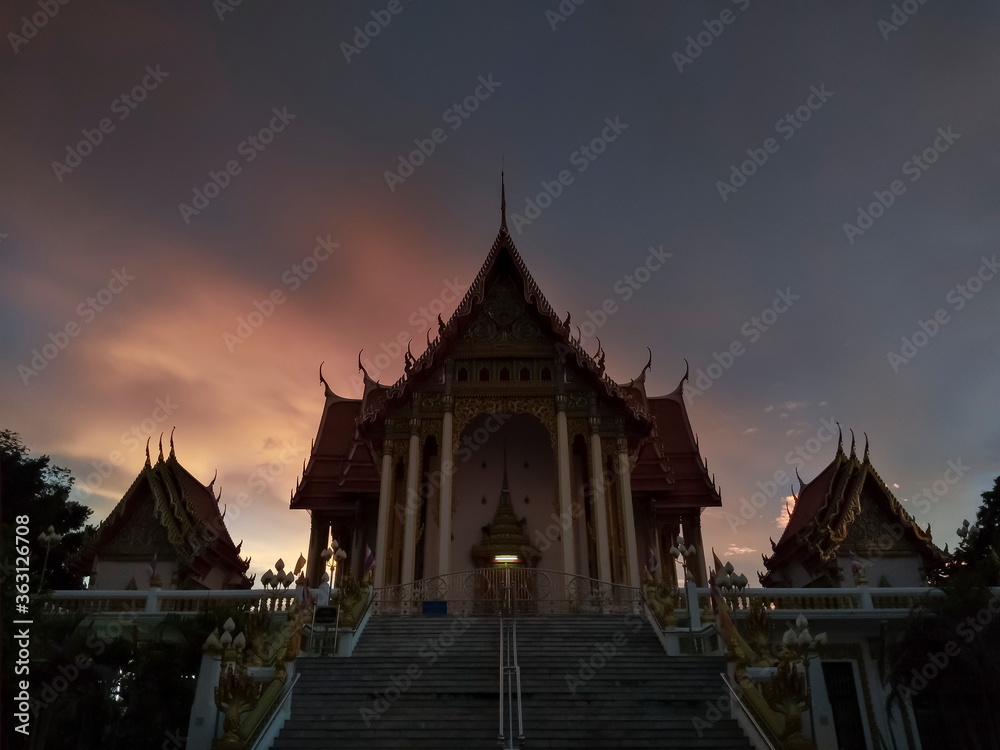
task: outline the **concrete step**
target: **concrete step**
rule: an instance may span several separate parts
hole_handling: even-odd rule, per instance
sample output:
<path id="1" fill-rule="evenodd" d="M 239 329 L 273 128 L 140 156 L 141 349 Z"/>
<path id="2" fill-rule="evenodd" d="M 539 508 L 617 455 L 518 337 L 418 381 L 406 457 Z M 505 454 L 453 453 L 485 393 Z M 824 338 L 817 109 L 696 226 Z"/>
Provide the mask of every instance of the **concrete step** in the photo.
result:
<path id="1" fill-rule="evenodd" d="M 302 658 L 295 664 L 300 676 L 292 701 L 291 715 L 275 743 L 274 750 L 325 750 L 331 746 L 385 750 L 392 748 L 433 748 L 437 750 L 467 750 L 497 748 L 500 623 L 498 617 L 414 616 L 372 616 L 351 658 Z M 530 748 L 627 748 L 703 750 L 744 750 L 751 747 L 734 720 L 721 720 L 700 735 L 692 720 L 705 717 L 706 701 L 714 703 L 725 690 L 718 674 L 726 669 L 723 659 L 714 657 L 667 657 L 654 633 L 642 617 L 604 616 L 541 616 L 520 618 L 517 625 L 525 734 Z"/>

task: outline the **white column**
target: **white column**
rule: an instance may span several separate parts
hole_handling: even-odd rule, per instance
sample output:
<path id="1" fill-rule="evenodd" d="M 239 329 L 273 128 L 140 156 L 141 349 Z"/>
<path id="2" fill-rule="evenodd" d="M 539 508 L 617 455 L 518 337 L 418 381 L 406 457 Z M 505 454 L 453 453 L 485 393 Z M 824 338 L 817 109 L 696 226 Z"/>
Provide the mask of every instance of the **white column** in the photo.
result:
<path id="1" fill-rule="evenodd" d="M 384 586 L 387 562 L 388 561 L 387 538 L 389 515 L 389 507 L 392 500 L 392 440 L 383 440 L 383 447 L 378 514 L 376 537 L 376 564 L 374 576 L 374 584 L 376 588 Z"/>
<path id="2" fill-rule="evenodd" d="M 598 554 L 598 577 L 600 581 L 611 582 L 611 571 L 604 472 L 603 466 L 601 440 L 598 430 L 599 419 L 591 418 L 591 466 L 592 470 L 591 483 L 591 494 L 595 513 Z"/>
<path id="3" fill-rule="evenodd" d="M 438 568 L 437 575 L 444 575 L 451 572 L 450 567 L 453 476 L 455 470 L 453 452 L 453 404 L 452 397 L 446 395 L 444 399 L 445 411 L 442 424 L 441 459 L 441 479 L 439 499 L 439 539 Z"/>
<path id="4" fill-rule="evenodd" d="M 192 748 L 210 748 L 216 735 L 220 716 L 215 700 L 215 694 L 222 668 L 220 652 L 207 651 L 203 653 L 197 679 L 195 695 L 190 714 L 187 732 L 187 740 Z"/>
<path id="5" fill-rule="evenodd" d="M 624 534 L 626 538 L 626 550 L 628 558 L 628 584 L 637 588 L 640 584 L 638 554 L 630 476 L 630 467 L 627 442 L 623 437 L 618 440 L 618 470 L 620 486 L 620 495 L 623 507 L 624 529 Z"/>
<path id="6" fill-rule="evenodd" d="M 405 522 L 404 533 L 404 540 L 401 585 L 413 582 L 415 558 L 416 534 L 420 505 L 419 490 L 418 486 L 420 455 L 419 419 L 412 419 L 407 468 L 406 500 L 404 515 Z"/>
<path id="7" fill-rule="evenodd" d="M 557 433 L 558 492 L 560 512 L 560 525 L 562 529 L 562 537 L 564 568 L 564 572 L 569 575 L 575 575 L 575 538 L 574 517 L 572 511 L 572 504 L 570 470 L 570 454 L 567 421 L 564 407 L 565 401 L 565 396 L 557 396 L 557 417 L 556 421 Z"/>

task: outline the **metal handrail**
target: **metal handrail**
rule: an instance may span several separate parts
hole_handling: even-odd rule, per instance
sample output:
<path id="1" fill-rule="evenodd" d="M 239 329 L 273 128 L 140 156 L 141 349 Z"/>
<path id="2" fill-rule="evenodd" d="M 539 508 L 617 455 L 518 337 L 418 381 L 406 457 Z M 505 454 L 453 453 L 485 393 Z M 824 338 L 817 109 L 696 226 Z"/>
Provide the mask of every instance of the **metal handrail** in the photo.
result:
<path id="1" fill-rule="evenodd" d="M 290 698 L 293 690 L 301 675 L 297 673 L 290 684 L 286 686 L 284 691 L 280 698 L 274 701 L 268 711 L 258 722 L 249 735 L 252 744 L 247 745 L 248 750 L 264 750 L 259 747 L 262 737 L 266 736 L 267 732 L 284 705 Z"/>
<path id="2" fill-rule="evenodd" d="M 505 569 L 499 612 L 500 636 L 499 649 L 500 665 L 498 746 L 506 750 L 514 750 L 514 721 L 513 712 L 515 701 L 517 708 L 517 740 L 519 748 L 523 748 L 525 740 L 523 727 L 522 699 L 517 646 L 516 621 L 510 576 L 510 569 Z M 505 688 L 507 693 L 507 722 L 505 726 L 504 718 L 504 694 Z"/>
<path id="3" fill-rule="evenodd" d="M 641 611 L 638 588 L 555 571 L 531 568 L 483 568 L 435 576 L 404 584 L 385 586 L 375 590 L 375 607 L 378 614 L 418 614 L 425 601 L 447 601 L 449 611 L 458 614 L 497 614 L 502 604 L 502 596 L 506 595 L 521 615 L 538 615 L 572 613 L 637 613 Z"/>
<path id="4" fill-rule="evenodd" d="M 753 725 L 762 741 L 766 744 L 768 750 L 779 750 L 780 745 L 775 744 L 777 740 L 770 731 L 762 727 L 758 721 L 754 709 L 743 702 L 735 688 L 731 683 L 726 673 L 720 673 L 723 682 L 737 703 L 742 709 Z"/>

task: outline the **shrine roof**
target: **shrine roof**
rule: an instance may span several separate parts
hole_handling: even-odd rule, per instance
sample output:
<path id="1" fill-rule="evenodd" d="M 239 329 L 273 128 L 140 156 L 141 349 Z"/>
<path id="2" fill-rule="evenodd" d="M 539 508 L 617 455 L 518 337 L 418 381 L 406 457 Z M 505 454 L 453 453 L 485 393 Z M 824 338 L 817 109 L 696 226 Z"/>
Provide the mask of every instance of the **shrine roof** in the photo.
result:
<path id="1" fill-rule="evenodd" d="M 176 456 L 171 435 L 169 456 L 163 458 L 162 443 L 156 464 L 151 463 L 147 444 L 146 461 L 138 475 L 108 516 L 97 528 L 93 537 L 86 542 L 79 558 L 79 565 L 86 567 L 112 542 L 142 505 L 151 504 L 154 517 L 165 529 L 168 541 L 180 560 L 194 570 L 206 571 L 213 567 L 220 567 L 228 572 L 238 574 L 240 587 L 251 588 L 253 579 L 246 576 L 250 560 L 239 557 L 242 543 L 235 545 L 224 523 L 224 513 L 219 510 L 219 497 L 214 494 L 214 479 L 207 485 L 203 484 L 181 465 Z"/>
<path id="2" fill-rule="evenodd" d="M 870 461 L 867 438 L 862 458 L 857 457 L 853 438 L 849 455 L 844 452 L 842 441 L 838 441 L 837 451 L 832 461 L 811 481 L 801 486 L 788 523 L 771 556 L 763 559 L 770 574 L 792 559 L 816 556 L 823 560 L 832 560 L 847 537 L 849 527 L 861 511 L 862 499 L 876 504 L 890 522 L 899 525 L 905 538 L 927 559 L 936 563 L 944 562 L 945 555 L 931 540 L 930 529 L 922 530 L 884 482 Z"/>

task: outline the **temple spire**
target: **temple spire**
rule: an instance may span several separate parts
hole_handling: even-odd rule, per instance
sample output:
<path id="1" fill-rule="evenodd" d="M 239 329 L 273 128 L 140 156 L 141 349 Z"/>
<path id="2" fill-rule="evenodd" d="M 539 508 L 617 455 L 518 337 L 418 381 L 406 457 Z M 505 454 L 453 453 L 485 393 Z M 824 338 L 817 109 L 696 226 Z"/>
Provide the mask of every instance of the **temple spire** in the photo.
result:
<path id="1" fill-rule="evenodd" d="M 506 203 L 504 177 L 504 171 L 502 167 L 501 174 L 501 229 L 507 232 Z"/>
<path id="2" fill-rule="evenodd" d="M 508 492 L 509 488 L 507 462 L 507 449 L 506 438 L 503 445 L 503 469 L 502 492 Z"/>

